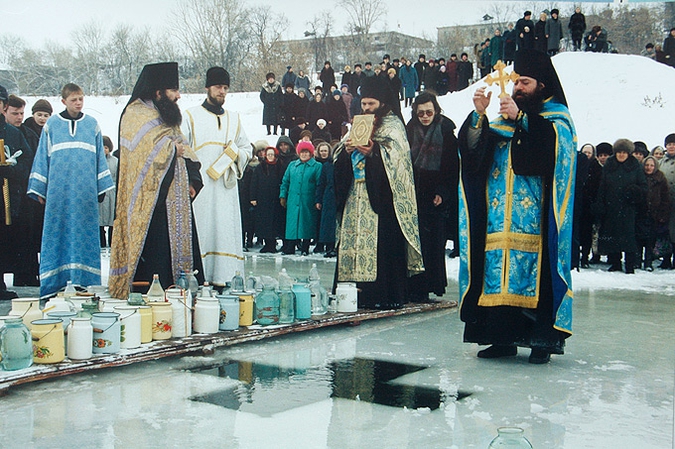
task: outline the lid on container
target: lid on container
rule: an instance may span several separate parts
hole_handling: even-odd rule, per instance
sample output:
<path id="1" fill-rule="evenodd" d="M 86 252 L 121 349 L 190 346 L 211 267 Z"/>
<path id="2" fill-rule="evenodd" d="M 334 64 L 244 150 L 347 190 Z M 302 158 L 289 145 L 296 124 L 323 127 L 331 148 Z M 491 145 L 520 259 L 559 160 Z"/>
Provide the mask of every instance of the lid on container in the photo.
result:
<path id="1" fill-rule="evenodd" d="M 76 313 L 78 312 L 64 311 L 55 311 L 51 312 L 47 312 L 47 316 L 51 318 L 68 317 L 72 317 L 78 314 Z"/>
<path id="2" fill-rule="evenodd" d="M 98 318 L 119 318 L 120 314 L 115 312 L 95 312 L 91 314 L 93 315 L 91 316 Z"/>
<path id="3" fill-rule="evenodd" d="M 71 322 L 74 321 L 91 321 L 91 317 L 73 317 L 72 319 L 71 317 Z"/>
<path id="4" fill-rule="evenodd" d="M 218 298 L 214 297 L 198 297 L 196 298 L 198 302 L 212 302 L 214 303 L 219 301 Z"/>
<path id="5" fill-rule="evenodd" d="M 32 326 L 33 325 L 45 325 L 62 323 L 63 321 L 62 319 L 54 318 L 48 318 L 46 319 L 40 319 L 31 321 Z"/>
<path id="6" fill-rule="evenodd" d="M 13 304 L 14 303 L 23 303 L 34 302 L 39 301 L 39 298 L 27 298 L 23 297 L 25 298 L 14 298 L 11 300 Z"/>
<path id="7" fill-rule="evenodd" d="M 238 300 L 238 296 L 234 295 L 216 295 L 216 298 L 219 299 L 237 300 Z"/>
<path id="8" fill-rule="evenodd" d="M 148 303 L 149 305 L 154 307 L 157 306 L 162 307 L 166 306 L 171 307 L 172 305 L 172 303 L 165 301 L 149 301 Z"/>

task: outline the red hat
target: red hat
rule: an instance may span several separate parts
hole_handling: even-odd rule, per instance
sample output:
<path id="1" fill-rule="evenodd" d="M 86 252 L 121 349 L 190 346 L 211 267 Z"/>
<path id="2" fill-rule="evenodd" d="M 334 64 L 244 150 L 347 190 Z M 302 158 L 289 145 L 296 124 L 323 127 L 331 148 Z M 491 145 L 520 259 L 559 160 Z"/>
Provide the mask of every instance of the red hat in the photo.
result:
<path id="1" fill-rule="evenodd" d="M 310 152 L 313 157 L 315 149 L 315 148 L 313 144 L 311 142 L 305 141 L 300 141 L 296 147 L 296 151 L 298 155 L 302 152 L 301 151 L 305 150 Z"/>

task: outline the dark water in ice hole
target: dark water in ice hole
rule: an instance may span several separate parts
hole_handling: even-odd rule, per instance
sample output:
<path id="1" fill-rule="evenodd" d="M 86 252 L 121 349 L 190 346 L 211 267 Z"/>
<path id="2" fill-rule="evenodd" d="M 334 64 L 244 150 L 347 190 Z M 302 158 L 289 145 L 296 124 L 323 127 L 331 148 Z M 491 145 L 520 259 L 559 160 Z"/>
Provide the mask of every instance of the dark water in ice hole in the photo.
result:
<path id="1" fill-rule="evenodd" d="M 229 378 L 240 381 L 239 385 L 203 395 L 191 397 L 194 401 L 209 403 L 231 409 L 254 413 L 261 416 L 269 416 L 287 410 L 321 401 L 330 397 L 364 401 L 393 407 L 422 408 L 437 409 L 446 398 L 446 394 L 436 388 L 396 384 L 391 382 L 401 376 L 423 370 L 428 367 L 360 358 L 335 361 L 325 366 L 302 369 L 285 368 L 246 361 L 229 361 L 214 367 L 196 368 L 190 371 Z M 457 397 L 448 398 L 455 401 L 466 397 L 468 393 L 458 392 Z"/>

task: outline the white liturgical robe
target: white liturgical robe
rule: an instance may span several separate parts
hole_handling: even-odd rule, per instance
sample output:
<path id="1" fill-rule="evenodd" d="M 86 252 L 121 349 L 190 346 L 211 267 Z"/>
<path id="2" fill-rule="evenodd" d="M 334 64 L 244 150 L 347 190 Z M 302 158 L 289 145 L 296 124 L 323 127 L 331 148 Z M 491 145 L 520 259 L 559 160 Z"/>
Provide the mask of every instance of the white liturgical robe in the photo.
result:
<path id="1" fill-rule="evenodd" d="M 225 110 L 221 115 L 214 114 L 200 105 L 186 110 L 182 126 L 182 130 L 199 159 L 201 166 L 201 173 L 204 186 L 194 201 L 193 206 L 204 271 L 205 280 L 214 285 L 222 286 L 233 277 L 236 271 L 244 272 L 244 264 L 240 207 L 237 180 L 241 178 L 245 168 L 252 156 L 252 148 L 244 130 L 238 113 Z"/>

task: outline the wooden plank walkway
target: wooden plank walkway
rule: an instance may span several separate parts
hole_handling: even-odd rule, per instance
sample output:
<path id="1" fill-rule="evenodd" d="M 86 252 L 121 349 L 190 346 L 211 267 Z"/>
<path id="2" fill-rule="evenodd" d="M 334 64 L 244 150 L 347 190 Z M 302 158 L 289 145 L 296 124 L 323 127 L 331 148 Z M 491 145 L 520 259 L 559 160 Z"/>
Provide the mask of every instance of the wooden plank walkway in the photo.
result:
<path id="1" fill-rule="evenodd" d="M 321 316 L 287 325 L 263 326 L 255 325 L 241 328 L 237 331 L 225 331 L 214 334 L 195 334 L 188 337 L 146 343 L 135 349 L 123 349 L 117 354 L 96 355 L 91 359 L 80 361 L 71 361 L 67 359 L 59 364 L 36 364 L 26 369 L 15 371 L 0 371 L 0 395 L 4 394 L 12 386 L 70 375 L 88 371 L 132 364 L 161 358 L 194 353 L 211 353 L 217 348 L 290 334 L 343 324 L 355 324 L 363 321 L 456 308 L 457 301 L 438 301 L 424 304 L 406 304 L 402 309 L 377 311 L 373 310 L 360 310 L 354 313 L 338 313 Z"/>

